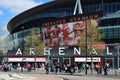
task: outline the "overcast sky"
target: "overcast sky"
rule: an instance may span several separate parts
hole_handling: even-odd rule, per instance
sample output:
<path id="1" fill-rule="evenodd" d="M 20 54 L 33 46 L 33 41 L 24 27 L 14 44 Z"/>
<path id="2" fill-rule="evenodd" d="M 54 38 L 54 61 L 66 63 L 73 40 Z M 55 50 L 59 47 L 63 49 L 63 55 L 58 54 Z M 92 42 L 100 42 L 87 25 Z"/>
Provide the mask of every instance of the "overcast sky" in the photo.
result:
<path id="1" fill-rule="evenodd" d="M 53 0 L 0 0 L 0 39 L 2 39 L 9 34 L 9 33 L 6 28 L 6 26 L 10 19 L 11 19 L 22 12 L 26 10 L 36 6 L 47 2 L 51 1 Z"/>

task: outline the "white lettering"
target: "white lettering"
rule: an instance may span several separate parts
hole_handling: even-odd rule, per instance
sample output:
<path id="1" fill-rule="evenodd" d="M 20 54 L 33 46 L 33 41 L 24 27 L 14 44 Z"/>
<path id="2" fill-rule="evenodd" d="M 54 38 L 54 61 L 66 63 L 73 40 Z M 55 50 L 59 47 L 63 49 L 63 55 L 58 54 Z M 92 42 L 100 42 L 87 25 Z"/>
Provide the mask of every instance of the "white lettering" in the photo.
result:
<path id="1" fill-rule="evenodd" d="M 65 55 L 64 51 L 62 50 L 66 48 L 62 47 L 60 48 L 59 49 L 59 55 Z"/>
<path id="2" fill-rule="evenodd" d="M 74 53 L 72 54 L 76 55 L 79 54 L 77 55 L 81 55 L 81 48 L 74 48 Z M 50 50 L 53 48 L 44 48 L 44 55 L 51 55 L 50 52 Z M 66 49 L 64 47 L 60 47 L 59 50 L 59 54 L 57 55 L 65 55 L 64 49 Z M 35 52 L 35 48 L 30 48 L 29 56 L 30 55 L 35 55 L 36 53 Z M 15 55 L 23 55 L 22 51 L 20 49 L 19 47 Z M 107 46 L 107 54 L 109 54 L 109 55 L 113 53 L 109 53 L 109 48 Z M 96 53 L 97 55 L 97 53 L 93 48 L 92 53 Z"/>
<path id="3" fill-rule="evenodd" d="M 113 54 L 109 52 L 109 47 L 107 47 L 107 55 L 111 55 Z"/>
<path id="4" fill-rule="evenodd" d="M 30 53 L 28 54 L 32 55 L 36 55 L 35 54 L 34 48 L 30 48 Z"/>
<path id="5" fill-rule="evenodd" d="M 19 47 L 16 53 L 16 55 L 23 55 Z"/>
<path id="6" fill-rule="evenodd" d="M 50 55 L 50 50 L 53 48 L 44 48 L 44 55 Z"/>
<path id="7" fill-rule="evenodd" d="M 90 54 L 96 54 L 97 56 L 97 53 L 95 49 L 92 49 L 90 52 Z"/>
<path id="8" fill-rule="evenodd" d="M 74 48 L 74 55 L 76 55 L 76 51 L 80 56 L 81 52 L 81 49 L 79 47 L 79 51 L 77 48 Z"/>

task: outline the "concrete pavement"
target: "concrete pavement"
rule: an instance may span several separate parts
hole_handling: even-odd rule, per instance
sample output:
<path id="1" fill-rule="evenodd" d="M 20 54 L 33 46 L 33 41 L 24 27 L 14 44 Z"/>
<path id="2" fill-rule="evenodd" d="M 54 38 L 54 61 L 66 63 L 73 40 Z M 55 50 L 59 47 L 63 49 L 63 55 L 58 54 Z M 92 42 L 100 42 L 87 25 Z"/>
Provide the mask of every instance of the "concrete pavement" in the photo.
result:
<path id="1" fill-rule="evenodd" d="M 63 72 L 58 75 L 54 72 L 49 72 L 51 73 L 47 76 L 54 76 L 52 75 L 59 77 L 59 78 L 63 78 L 65 80 L 90 80 L 88 79 L 97 80 L 104 80 L 102 79 L 107 80 L 120 80 L 120 75 L 115 76 L 114 71 L 112 71 L 112 70 L 107 73 L 110 75 L 105 75 L 102 73 L 103 74 L 98 74 L 95 72 L 93 72 L 92 76 L 90 71 L 88 71 L 88 75 L 86 76 L 84 71 L 80 73 L 75 73 L 72 75 L 69 73 L 65 73 Z M 46 71 L 36 71 L 34 72 L 35 71 L 31 72 L 28 74 L 35 75 L 37 78 L 37 74 L 39 78 L 39 74 L 42 75 L 46 75 L 45 72 Z M 55 80 L 57 79 L 52 79 Z M 47 80 L 49 80 L 48 78 Z M 25 74 L 26 74 L 26 73 L 25 72 Z"/>
<path id="2" fill-rule="evenodd" d="M 120 75 L 118 76 L 116 76 L 109 72 L 109 75 L 106 76 L 102 74 L 100 75 L 99 75 L 94 72 L 93 75 L 92 74 L 91 76 L 89 71 L 87 76 L 86 76 L 84 71 L 80 73 L 75 73 L 72 75 L 69 73 L 60 73 L 58 76 L 56 73 L 52 72 L 49 72 L 51 73 L 47 75 L 46 73 L 45 75 L 45 71 L 41 71 L 37 70 L 38 71 L 26 72 L 22 72 L 22 73 L 18 71 L 5 72 L 1 71 L 0 72 L 0 80 L 91 80 L 89 79 L 94 80 L 120 80 Z"/>
<path id="3" fill-rule="evenodd" d="M 29 80 L 34 79 L 34 77 L 30 77 L 26 75 L 19 73 L 8 72 L 4 72 L 0 71 L 0 80 Z"/>
<path id="4" fill-rule="evenodd" d="M 33 76 L 36 78 L 32 80 L 62 80 L 60 79 L 65 80 L 120 80 L 120 79 L 114 78 L 105 77 L 91 76 L 86 76 L 80 75 L 82 76 L 68 75 L 64 75 L 60 74 L 60 75 L 51 74 L 45 75 L 47 74 L 28 74 L 29 76 Z"/>
<path id="5" fill-rule="evenodd" d="M 34 76 L 34 79 L 31 80 L 65 80 L 58 75 L 48 74 L 27 74 L 27 76 Z"/>
<path id="6" fill-rule="evenodd" d="M 63 78 L 65 80 L 120 80 L 120 79 L 112 78 L 101 77 L 91 76 L 79 76 L 67 75 L 59 75 L 59 77 Z"/>
<path id="7" fill-rule="evenodd" d="M 22 73 L 8 72 L 1 72 L 0 70 L 0 80 L 63 80 L 63 79 L 55 75 L 53 75 L 47 74 L 49 75 L 43 74 L 29 73 L 24 73 L 20 74 Z"/>

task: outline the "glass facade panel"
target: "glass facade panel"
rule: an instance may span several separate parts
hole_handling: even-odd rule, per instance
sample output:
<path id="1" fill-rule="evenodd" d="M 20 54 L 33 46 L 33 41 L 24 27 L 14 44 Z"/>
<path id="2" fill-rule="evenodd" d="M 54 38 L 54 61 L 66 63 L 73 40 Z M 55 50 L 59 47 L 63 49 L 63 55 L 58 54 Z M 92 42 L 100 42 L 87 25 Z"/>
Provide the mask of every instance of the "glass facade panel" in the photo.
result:
<path id="1" fill-rule="evenodd" d="M 21 48 L 24 46 L 25 49 L 25 43 L 27 38 L 29 37 L 29 41 L 31 41 L 36 37 L 40 37 L 40 29 L 38 28 L 31 28 L 33 29 L 24 30 L 13 34 L 8 36 L 5 40 L 6 45 L 4 45 L 8 48 L 6 49 L 9 50 Z M 31 44 L 33 43 L 31 42 L 30 42 Z M 32 31 L 33 30 L 35 31 Z M 34 35 L 34 36 L 33 37 L 33 35 Z"/>
<path id="2" fill-rule="evenodd" d="M 101 26 L 103 27 L 108 26 L 120 25 L 120 18 L 111 18 L 109 19 L 105 19 L 101 20 L 100 25 Z"/>

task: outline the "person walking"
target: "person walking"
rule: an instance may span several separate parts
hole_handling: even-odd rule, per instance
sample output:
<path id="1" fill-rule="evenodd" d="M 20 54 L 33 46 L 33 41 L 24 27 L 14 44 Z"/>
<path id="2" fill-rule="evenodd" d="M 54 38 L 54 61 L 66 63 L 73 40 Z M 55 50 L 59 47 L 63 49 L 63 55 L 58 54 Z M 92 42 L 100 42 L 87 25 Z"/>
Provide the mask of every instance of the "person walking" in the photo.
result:
<path id="1" fill-rule="evenodd" d="M 109 64 L 107 62 L 104 67 L 104 75 L 108 75 L 107 70 L 109 66 Z"/>
<path id="2" fill-rule="evenodd" d="M 4 63 L 3 68 L 4 71 L 7 72 L 9 70 L 8 63 Z"/>
<path id="3" fill-rule="evenodd" d="M 28 72 L 32 71 L 31 70 L 31 64 L 29 62 L 27 65 Z"/>
<path id="4" fill-rule="evenodd" d="M 95 64 L 95 68 L 98 75 L 99 73 L 99 68 L 100 68 L 99 64 Z"/>
<path id="5" fill-rule="evenodd" d="M 45 67 L 46 73 L 47 74 L 49 74 L 49 63 L 47 63 Z"/>
<path id="6" fill-rule="evenodd" d="M 56 73 L 59 74 L 60 72 L 60 64 L 58 63 L 55 68 L 56 68 Z"/>

